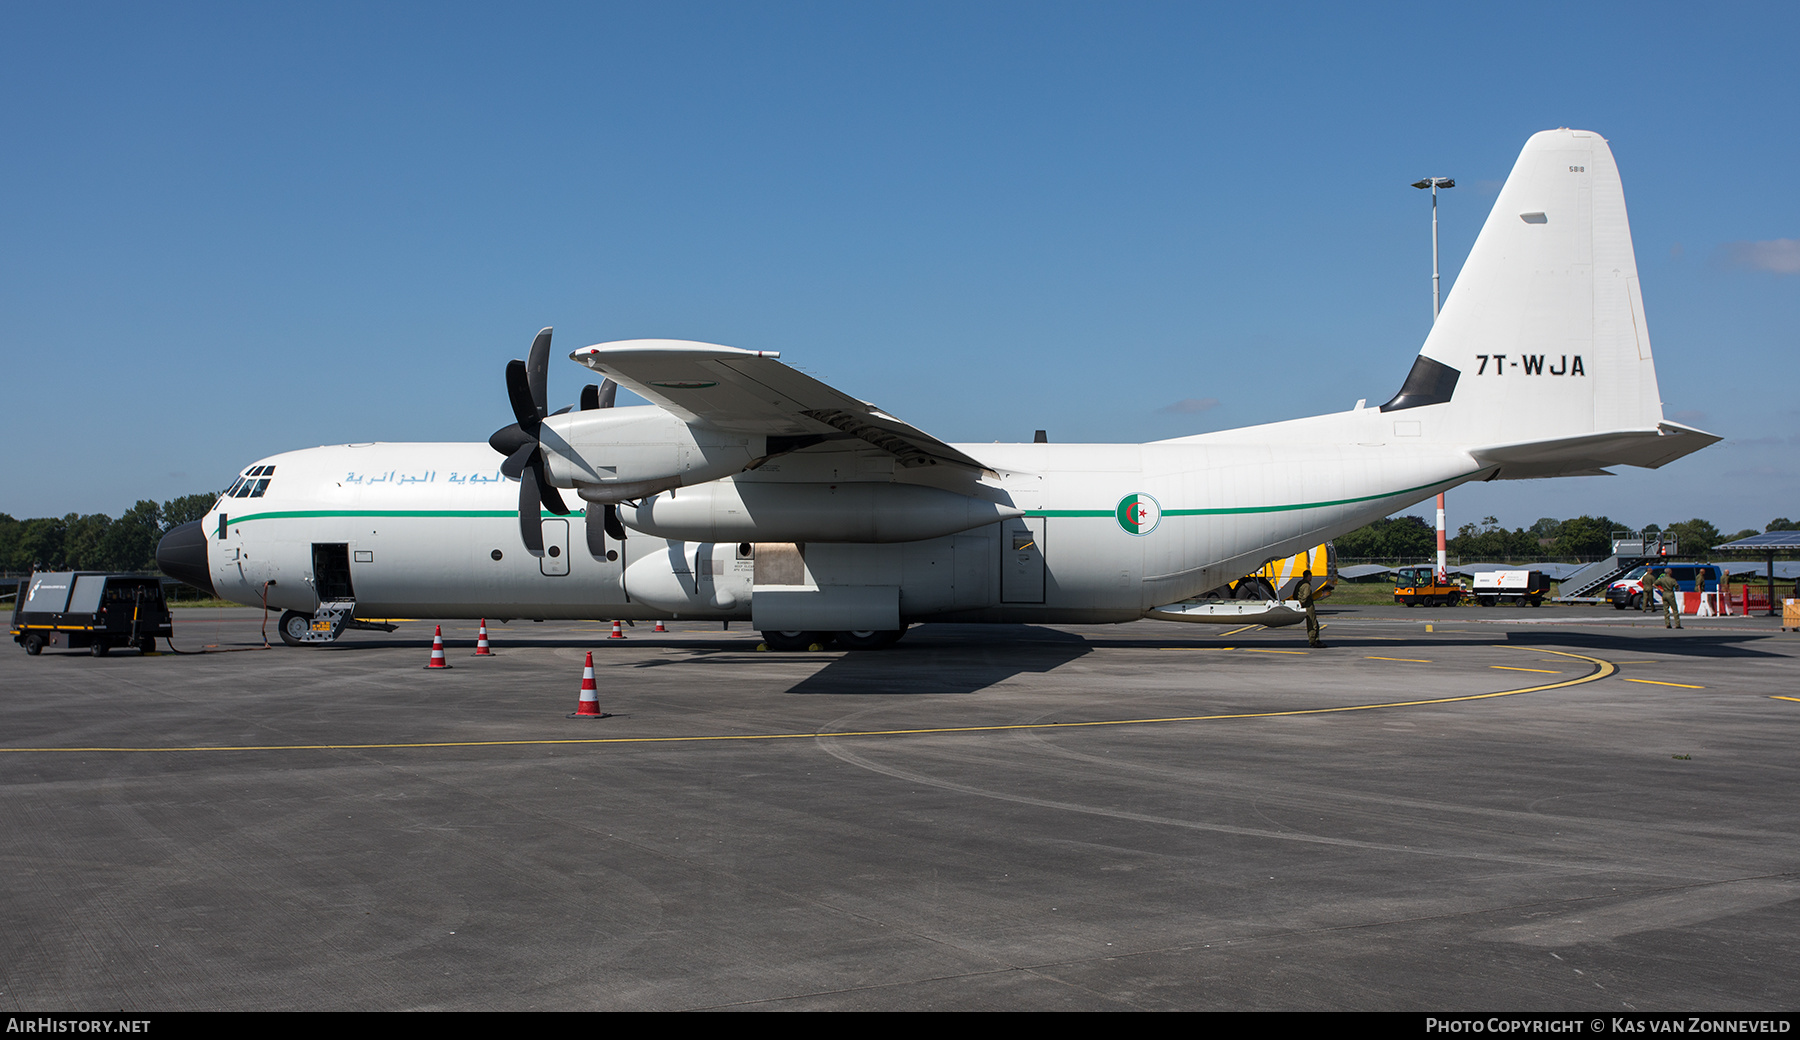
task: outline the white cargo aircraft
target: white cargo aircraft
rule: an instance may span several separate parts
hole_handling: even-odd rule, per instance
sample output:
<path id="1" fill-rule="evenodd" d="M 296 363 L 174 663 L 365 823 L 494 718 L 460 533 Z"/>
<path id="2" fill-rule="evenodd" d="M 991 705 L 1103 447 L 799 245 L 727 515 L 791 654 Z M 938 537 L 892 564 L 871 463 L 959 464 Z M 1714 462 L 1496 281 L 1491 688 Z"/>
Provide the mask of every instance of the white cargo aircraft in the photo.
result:
<path id="1" fill-rule="evenodd" d="M 1618 464 L 1657 468 L 1719 439 L 1663 418 L 1620 179 L 1608 144 L 1596 133 L 1559 128 L 1532 136 L 1504 186 L 1448 301 L 1399 391 L 1382 406 L 1143 444 L 948 444 L 758 352 L 693 342 L 642 339 L 583 347 L 569 356 L 607 379 L 583 389 L 580 409 L 547 412 L 548 328 L 505 374 L 516 421 L 483 444 L 349 444 L 282 453 L 251 465 L 204 519 L 171 531 L 157 552 L 165 572 L 231 600 L 286 610 L 279 629 L 289 641 L 333 639 L 345 624 L 393 616 L 748 621 L 777 649 L 833 639 L 851 649 L 887 646 L 915 621 L 1119 623 L 1149 617 L 1201 621 L 1294 619 L 1275 602 L 1247 614 L 1182 603 L 1257 567 L 1469 481 L 1593 474 Z M 617 384 L 653 405 L 611 408 Z M 571 489 L 586 508 L 578 526 L 558 489 Z"/>

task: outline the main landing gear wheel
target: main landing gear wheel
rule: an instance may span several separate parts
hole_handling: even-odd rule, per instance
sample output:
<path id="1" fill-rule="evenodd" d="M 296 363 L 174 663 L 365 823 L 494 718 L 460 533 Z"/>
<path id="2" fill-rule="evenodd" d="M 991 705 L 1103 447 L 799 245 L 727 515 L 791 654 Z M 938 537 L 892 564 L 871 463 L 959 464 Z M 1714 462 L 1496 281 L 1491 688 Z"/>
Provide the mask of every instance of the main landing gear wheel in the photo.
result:
<path id="1" fill-rule="evenodd" d="M 291 610 L 282 615 L 278 623 L 278 630 L 282 640 L 288 646 L 304 646 L 304 636 L 309 632 L 311 624 L 311 615 Z"/>
<path id="2" fill-rule="evenodd" d="M 892 630 L 841 631 L 834 634 L 838 644 L 848 650 L 879 650 L 892 645 L 900 639 L 906 629 Z"/>
<path id="3" fill-rule="evenodd" d="M 761 633 L 764 642 L 770 650 L 789 652 L 806 650 L 815 645 L 822 645 L 830 641 L 830 633 L 809 631 L 765 631 Z"/>

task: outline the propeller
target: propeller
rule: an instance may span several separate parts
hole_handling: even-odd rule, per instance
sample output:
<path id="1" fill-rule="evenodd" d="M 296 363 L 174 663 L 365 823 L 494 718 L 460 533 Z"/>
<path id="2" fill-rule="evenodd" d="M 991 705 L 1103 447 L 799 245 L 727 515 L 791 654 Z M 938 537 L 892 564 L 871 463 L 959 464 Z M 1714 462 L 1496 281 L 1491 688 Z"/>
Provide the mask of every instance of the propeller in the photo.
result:
<path id="1" fill-rule="evenodd" d="M 519 517 L 522 542 L 533 556 L 544 556 L 541 508 L 562 516 L 571 512 L 556 488 L 547 479 L 540 435 L 543 421 L 552 414 L 564 414 L 568 407 L 551 414 L 547 406 L 547 370 L 553 328 L 543 328 L 536 336 L 526 359 L 509 361 L 505 372 L 508 395 L 516 422 L 495 432 L 489 439 L 490 446 L 507 457 L 501 468 L 502 474 L 519 481 Z M 605 556 L 605 533 L 616 526 L 622 529 L 610 505 L 602 514 L 590 503 L 586 509 L 586 540 L 590 552 L 597 557 Z M 613 407 L 618 385 L 609 379 L 598 385 L 585 385 L 580 396 L 581 409 Z"/>

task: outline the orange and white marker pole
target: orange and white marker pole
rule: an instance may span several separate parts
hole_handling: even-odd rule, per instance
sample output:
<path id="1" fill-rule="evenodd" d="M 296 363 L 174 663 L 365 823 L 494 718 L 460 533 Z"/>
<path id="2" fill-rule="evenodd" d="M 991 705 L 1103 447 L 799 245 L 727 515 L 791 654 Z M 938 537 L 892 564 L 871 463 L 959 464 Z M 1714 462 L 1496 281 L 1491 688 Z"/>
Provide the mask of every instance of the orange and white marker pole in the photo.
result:
<path id="1" fill-rule="evenodd" d="M 491 650 L 484 618 L 482 618 L 479 625 L 477 646 L 473 656 L 496 656 Z"/>
<path id="2" fill-rule="evenodd" d="M 1445 501 L 1444 493 L 1439 493 L 1436 497 L 1436 550 L 1437 576 L 1439 584 L 1447 584 L 1447 536 Z"/>
<path id="3" fill-rule="evenodd" d="M 434 627 L 434 639 L 430 659 L 426 669 L 445 669 L 450 668 L 445 657 L 441 633 L 441 625 Z"/>
<path id="4" fill-rule="evenodd" d="M 598 706 L 597 689 L 592 655 L 592 651 L 587 651 L 578 704 L 578 708 L 576 712 L 566 717 L 575 718 L 599 718 L 604 717 Z"/>

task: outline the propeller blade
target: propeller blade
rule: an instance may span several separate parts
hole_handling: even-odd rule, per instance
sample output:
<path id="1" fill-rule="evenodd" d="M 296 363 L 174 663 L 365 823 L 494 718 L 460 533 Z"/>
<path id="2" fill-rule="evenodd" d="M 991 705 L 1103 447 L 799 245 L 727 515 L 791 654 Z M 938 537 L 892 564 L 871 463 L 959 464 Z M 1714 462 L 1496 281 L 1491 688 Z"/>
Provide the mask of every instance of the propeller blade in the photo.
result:
<path id="1" fill-rule="evenodd" d="M 596 559 L 604 559 L 606 555 L 606 533 L 600 505 L 591 502 L 586 504 L 584 522 L 586 541 L 589 554 Z"/>
<path id="2" fill-rule="evenodd" d="M 535 439 L 542 417 L 533 401 L 526 362 L 515 359 L 508 362 L 506 369 L 506 379 L 509 401 L 520 429 L 529 437 Z"/>
<path id="3" fill-rule="evenodd" d="M 525 434 L 522 428 L 515 423 L 495 432 L 490 438 L 488 443 L 500 454 L 510 456 L 523 447 L 535 445 L 534 439 Z"/>
<path id="4" fill-rule="evenodd" d="M 533 556 L 542 557 L 544 552 L 541 514 L 539 508 L 540 494 L 535 466 L 526 466 L 519 477 L 520 483 L 519 517 L 521 538 L 528 552 Z"/>
<path id="5" fill-rule="evenodd" d="M 540 500 L 544 508 L 557 515 L 566 515 L 571 512 L 555 487 L 550 484 L 544 472 L 544 461 L 541 451 L 532 455 L 528 471 L 532 474 Z"/>
<path id="6" fill-rule="evenodd" d="M 608 378 L 599 387 L 596 407 L 603 408 L 609 408 L 614 407 L 619 384 Z"/>
<path id="7" fill-rule="evenodd" d="M 603 515 L 604 531 L 618 541 L 623 542 L 626 538 L 626 530 L 620 520 L 616 505 L 605 505 Z"/>
<path id="8" fill-rule="evenodd" d="M 529 394 L 534 406 L 534 413 L 540 420 L 547 415 L 547 372 L 552 334 L 552 329 L 547 327 L 541 330 L 534 339 L 526 364 Z"/>
<path id="9" fill-rule="evenodd" d="M 587 384 L 582 388 L 579 399 L 579 409 L 585 411 L 599 408 L 599 387 L 594 384 Z"/>
<path id="10" fill-rule="evenodd" d="M 521 446 L 515 449 L 502 465 L 501 470 L 504 475 L 515 480 L 523 479 L 523 475 L 537 451 L 537 445 L 535 441 L 528 441 Z"/>

